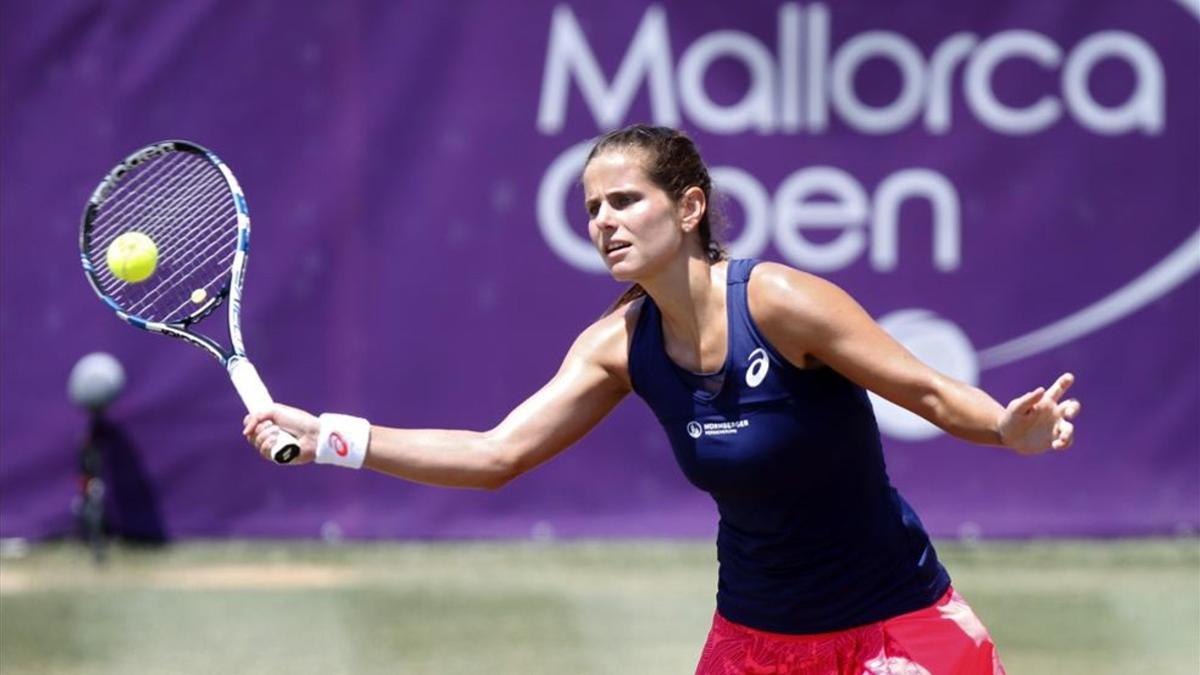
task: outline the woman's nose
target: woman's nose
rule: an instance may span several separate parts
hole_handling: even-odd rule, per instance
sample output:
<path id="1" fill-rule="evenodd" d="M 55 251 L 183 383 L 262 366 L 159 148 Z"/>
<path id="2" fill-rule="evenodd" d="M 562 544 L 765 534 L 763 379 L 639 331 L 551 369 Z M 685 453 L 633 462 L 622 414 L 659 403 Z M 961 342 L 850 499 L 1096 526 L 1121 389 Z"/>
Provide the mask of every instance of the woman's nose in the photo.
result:
<path id="1" fill-rule="evenodd" d="M 611 230 L 616 229 L 617 225 L 613 216 L 612 210 L 605 205 L 602 205 L 595 216 L 594 220 L 598 228 L 605 230 Z"/>

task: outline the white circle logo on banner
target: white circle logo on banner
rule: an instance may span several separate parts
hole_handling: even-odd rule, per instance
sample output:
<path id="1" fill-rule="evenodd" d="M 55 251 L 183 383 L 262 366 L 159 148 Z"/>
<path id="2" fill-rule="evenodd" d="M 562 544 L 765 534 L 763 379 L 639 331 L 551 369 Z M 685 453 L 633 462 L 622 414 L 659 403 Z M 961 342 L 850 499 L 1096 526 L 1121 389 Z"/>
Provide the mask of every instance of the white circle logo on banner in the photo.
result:
<path id="1" fill-rule="evenodd" d="M 974 347 L 963 331 L 951 321 L 937 316 L 931 311 L 920 309 L 906 309 L 889 314 L 879 320 L 880 326 L 920 360 L 940 372 L 972 385 L 978 384 L 979 366 Z M 941 430 L 920 417 L 873 393 L 869 393 L 881 431 L 891 437 L 912 441 L 929 439 L 940 434 Z"/>

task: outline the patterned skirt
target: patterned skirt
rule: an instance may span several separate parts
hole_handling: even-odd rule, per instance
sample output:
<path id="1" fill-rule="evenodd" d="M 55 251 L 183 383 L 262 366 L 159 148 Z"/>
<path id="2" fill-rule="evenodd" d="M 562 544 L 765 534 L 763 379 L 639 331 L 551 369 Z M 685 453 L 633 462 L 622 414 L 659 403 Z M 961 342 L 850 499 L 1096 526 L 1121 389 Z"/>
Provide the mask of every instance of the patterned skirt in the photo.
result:
<path id="1" fill-rule="evenodd" d="M 716 613 L 696 671 L 697 675 L 952 675 L 1004 675 L 1005 671 L 986 628 L 959 594 L 951 587 L 943 597 L 929 607 L 875 623 L 835 632 L 805 635 L 792 635 L 761 631 L 732 622 Z"/>

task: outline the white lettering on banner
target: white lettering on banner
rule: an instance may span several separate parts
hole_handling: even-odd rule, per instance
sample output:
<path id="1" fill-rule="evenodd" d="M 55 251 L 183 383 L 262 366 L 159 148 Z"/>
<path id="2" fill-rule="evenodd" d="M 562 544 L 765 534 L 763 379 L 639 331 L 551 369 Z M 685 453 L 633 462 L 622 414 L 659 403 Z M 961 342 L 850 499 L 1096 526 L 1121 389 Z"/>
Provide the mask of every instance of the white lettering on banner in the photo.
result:
<path id="1" fill-rule="evenodd" d="M 679 70 L 679 93 L 684 109 L 706 111 L 703 121 L 704 129 L 716 133 L 736 133 L 749 128 L 763 133 L 773 131 L 775 126 L 774 95 L 774 64 L 767 48 L 748 34 L 735 31 L 718 31 L 704 36 L 692 44 L 681 56 Z M 741 102 L 722 108 L 711 100 L 704 88 L 704 77 L 710 65 L 719 58 L 727 56 L 741 61 L 751 73 L 751 86 Z"/>
<path id="2" fill-rule="evenodd" d="M 865 247 L 866 239 L 863 231 L 868 211 L 866 194 L 857 180 L 845 171 L 831 167 L 809 167 L 793 173 L 780 185 L 774 202 L 776 245 L 785 258 L 804 268 L 814 271 L 830 271 L 844 268 L 860 256 Z M 829 243 L 818 245 L 811 243 L 800 234 L 803 229 L 828 229 L 841 230 L 840 234 Z M 831 196 L 832 200 L 813 200 L 814 196 Z"/>
<path id="3" fill-rule="evenodd" d="M 792 4 L 784 4 L 779 11 L 778 34 L 780 69 L 780 130 L 789 133 L 795 132 L 801 128 L 799 85 L 800 41 L 799 8 Z"/>
<path id="4" fill-rule="evenodd" d="M 649 78 L 653 117 L 660 124 L 675 126 L 680 123 L 671 81 L 671 56 L 664 11 L 655 5 L 648 8 L 611 85 L 607 86 L 602 72 L 573 13 L 567 5 L 560 5 L 554 9 L 540 100 L 537 127 L 543 134 L 550 135 L 561 131 L 565 118 L 569 76 L 573 75 L 598 125 L 607 128 L 618 126 L 624 118 L 641 81 Z"/>
<path id="5" fill-rule="evenodd" d="M 875 214 L 872 227 L 871 266 L 878 271 L 892 271 L 897 265 L 899 240 L 898 229 L 898 218 L 901 204 L 909 198 L 925 196 L 933 207 L 933 266 L 940 271 L 947 272 L 957 269 L 961 261 L 960 230 L 960 209 L 958 195 L 952 184 L 940 173 L 926 169 L 913 168 L 900 171 L 886 178 L 877 188 L 874 196 Z"/>
<path id="6" fill-rule="evenodd" d="M 666 10 L 655 4 L 646 9 L 611 82 L 607 80 L 570 5 L 557 5 L 552 18 L 536 126 L 543 135 L 558 134 L 565 125 L 570 81 L 575 81 L 597 126 L 605 130 L 622 124 L 640 86 L 647 86 L 652 118 L 658 124 L 679 126 L 682 111 L 697 128 L 718 134 L 825 132 L 831 111 L 848 126 L 863 133 L 884 134 L 898 132 L 919 119 L 927 132 L 945 135 L 951 127 L 953 70 L 963 62 L 963 94 L 968 108 L 987 129 L 1010 136 L 1043 132 L 1061 119 L 1064 104 L 1072 119 L 1090 131 L 1105 136 L 1136 132 L 1159 135 L 1165 126 L 1165 80 L 1162 63 L 1154 49 L 1137 35 L 1123 31 L 1102 31 L 1083 38 L 1063 60 L 1064 49 L 1050 37 L 1030 30 L 1006 30 L 981 40 L 971 33 L 954 33 L 934 48 L 928 61 L 911 39 L 893 31 L 870 31 L 854 35 L 830 51 L 831 18 L 825 4 L 784 3 L 778 10 L 776 53 L 754 35 L 736 30 L 719 30 L 703 35 L 683 50 L 675 77 Z M 993 89 L 992 76 L 1001 63 L 1023 59 L 1051 71 L 1063 66 L 1060 80 L 1061 98 L 1048 91 L 1032 104 L 1019 108 L 1001 102 Z M 1107 58 L 1122 61 L 1132 68 L 1136 84 L 1126 101 L 1110 107 L 1096 101 L 1087 87 L 1092 69 Z M 895 100 L 881 107 L 865 103 L 854 88 L 855 76 L 866 61 L 885 60 L 899 69 L 901 88 Z M 715 103 L 704 88 L 705 75 L 716 60 L 728 58 L 742 63 L 750 74 L 749 89 L 739 101 L 726 105 Z"/>
<path id="7" fill-rule="evenodd" d="M 735 167 L 711 167 L 710 176 L 720 193 L 737 201 L 742 209 L 742 229 L 740 237 L 725 244 L 731 256 L 737 258 L 750 258 L 758 256 L 768 246 L 772 232 L 770 217 L 771 210 L 770 197 L 764 187 L 752 174 Z"/>
<path id="8" fill-rule="evenodd" d="M 952 77 L 955 66 L 966 60 L 977 42 L 976 36 L 968 33 L 957 33 L 944 40 L 937 48 L 930 59 L 928 90 L 924 118 L 925 129 L 934 134 L 946 134 L 951 127 L 952 89 Z"/>
<path id="9" fill-rule="evenodd" d="M 1047 128 L 1059 118 L 1061 111 L 1060 103 L 1047 95 L 1024 109 L 1011 108 L 1000 102 L 992 90 L 992 73 L 1000 63 L 1018 56 L 1025 57 L 1048 69 L 1057 67 L 1061 60 L 1061 49 L 1052 40 L 1036 32 L 1014 30 L 1001 33 L 989 39 L 977 49 L 968 64 L 964 76 L 968 104 L 984 124 L 995 131 L 1012 135 L 1031 134 Z"/>
<path id="10" fill-rule="evenodd" d="M 1120 134 L 1124 129 L 1140 127 L 1150 134 L 1160 134 L 1164 127 L 1165 78 L 1162 65 L 1155 51 L 1136 35 L 1118 31 L 1104 31 L 1090 36 L 1082 41 L 1069 56 L 1062 75 L 1063 88 L 1069 109 L 1078 122 L 1095 133 L 1109 135 Z M 1088 79 L 1095 64 L 1104 59 L 1119 56 L 1131 65 L 1137 77 L 1134 94 L 1123 104 L 1114 108 L 1106 108 L 1094 101 L 1088 87 Z"/>
<path id="11" fill-rule="evenodd" d="M 950 273 L 961 264 L 960 201 L 954 186 L 939 172 L 914 167 L 896 172 L 879 183 L 871 200 L 857 179 L 843 170 L 825 165 L 802 168 L 786 177 L 772 197 L 754 175 L 733 167 L 712 167 L 711 172 L 716 189 L 738 203 L 745 218 L 740 236 L 727 244 L 734 257 L 759 257 L 772 240 L 784 259 L 797 267 L 819 272 L 837 271 L 854 263 L 870 248 L 868 259 L 873 271 L 890 273 L 898 264 L 900 208 L 908 200 L 922 197 L 932 205 L 933 263 L 937 270 Z M 542 178 L 537 199 L 538 226 L 547 244 L 558 256 L 580 271 L 603 273 L 608 270 L 590 241 L 572 228 L 567 213 L 570 208 L 582 209 L 582 205 L 566 204 L 571 186 L 578 182 L 591 141 L 573 145 L 553 161 Z M 818 244 L 804 237 L 804 230 L 841 230 L 834 240 Z"/>
<path id="12" fill-rule="evenodd" d="M 569 148 L 557 157 L 547 169 L 540 182 L 537 198 L 537 223 L 544 239 L 556 255 L 578 270 L 603 274 L 607 269 L 601 257 L 590 240 L 574 233 L 566 213 L 566 199 L 572 185 L 578 183 L 592 141 L 584 141 Z M 582 208 L 581 204 L 572 206 Z"/>
<path id="13" fill-rule="evenodd" d="M 823 5 L 815 4 L 809 11 L 807 43 L 809 47 L 807 55 L 807 106 L 809 127 L 814 133 L 824 131 L 828 122 L 827 105 L 825 91 L 825 69 L 828 59 L 830 18 L 828 12 Z M 798 7 L 793 19 L 799 23 L 802 18 L 802 10 Z"/>
<path id="14" fill-rule="evenodd" d="M 831 73 L 832 99 L 835 107 L 859 130 L 871 133 L 882 134 L 899 130 L 913 120 L 921 108 L 925 85 L 925 65 L 918 49 L 910 42 L 898 34 L 885 31 L 874 31 L 856 35 L 838 51 L 834 59 Z M 872 58 L 886 58 L 899 68 L 902 83 L 899 96 L 894 102 L 883 108 L 875 108 L 862 102 L 854 89 L 854 79 L 861 65 Z"/>

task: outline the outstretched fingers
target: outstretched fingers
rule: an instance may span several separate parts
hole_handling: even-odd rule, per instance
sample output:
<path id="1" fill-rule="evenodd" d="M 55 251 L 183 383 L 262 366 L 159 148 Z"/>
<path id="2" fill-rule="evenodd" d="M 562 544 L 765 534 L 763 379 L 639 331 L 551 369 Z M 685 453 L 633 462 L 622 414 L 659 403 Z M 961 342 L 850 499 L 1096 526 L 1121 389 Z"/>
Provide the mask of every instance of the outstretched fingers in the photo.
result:
<path id="1" fill-rule="evenodd" d="M 1052 402 L 1057 403 L 1074 381 L 1074 375 L 1071 373 L 1063 373 L 1054 383 L 1047 392 L 1047 396 Z"/>
<path id="2" fill-rule="evenodd" d="M 1059 405 L 1059 410 L 1062 417 L 1069 420 L 1074 419 L 1077 417 L 1081 410 L 1081 403 L 1076 399 L 1070 399 Z"/>
<path id="3" fill-rule="evenodd" d="M 1065 450 L 1072 445 L 1074 438 L 1074 425 L 1069 420 L 1074 419 L 1079 413 L 1081 409 L 1081 403 L 1075 399 L 1068 399 L 1056 407 L 1061 419 L 1055 424 L 1052 443 L 1052 448 L 1056 450 Z"/>
<path id="4" fill-rule="evenodd" d="M 1027 414 L 1031 412 L 1037 404 L 1043 397 L 1046 392 L 1045 388 L 1040 387 L 1014 400 L 1010 405 L 1010 409 L 1015 409 L 1018 413 Z"/>
<path id="5" fill-rule="evenodd" d="M 1070 447 L 1073 442 L 1074 432 L 1074 425 L 1065 419 L 1058 422 L 1055 427 L 1054 438 L 1052 442 L 1052 448 L 1056 450 L 1064 450 Z"/>

